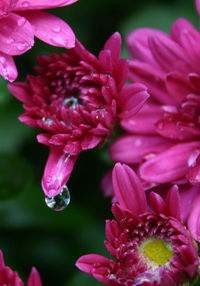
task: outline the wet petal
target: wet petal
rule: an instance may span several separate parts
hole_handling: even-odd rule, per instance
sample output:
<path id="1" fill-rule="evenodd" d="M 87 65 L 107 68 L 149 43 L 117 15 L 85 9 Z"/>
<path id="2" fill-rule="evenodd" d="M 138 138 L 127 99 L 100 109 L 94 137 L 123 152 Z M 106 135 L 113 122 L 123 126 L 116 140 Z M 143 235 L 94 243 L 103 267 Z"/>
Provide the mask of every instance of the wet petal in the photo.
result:
<path id="1" fill-rule="evenodd" d="M 118 116 L 121 118 L 128 118 L 130 117 L 139 111 L 149 97 L 150 96 L 147 91 L 147 87 L 141 84 L 140 84 L 134 83 L 136 84 L 130 84 L 124 87 L 120 93 L 118 99 L 118 104 L 120 111 Z"/>
<path id="2" fill-rule="evenodd" d="M 199 154 L 196 159 L 194 159 L 194 160 L 190 167 L 189 171 L 187 175 L 187 177 L 189 180 L 191 184 L 195 185 L 200 186 L 200 155 Z M 200 153 L 199 149 L 198 151 L 198 154 Z M 191 158 L 192 160 L 192 157 Z"/>
<path id="3" fill-rule="evenodd" d="M 49 9 L 66 6 L 72 4 L 79 0 L 56 0 L 52 1 L 46 0 L 18 0 L 16 7 L 15 6 L 14 10 L 34 10 Z"/>
<path id="4" fill-rule="evenodd" d="M 59 47 L 71 48 L 74 47 L 75 43 L 75 36 L 72 30 L 67 23 L 66 23 L 61 19 L 56 16 L 50 14 L 46 12 L 40 11 L 34 11 L 34 13 L 30 12 L 26 11 L 28 12 L 23 12 L 23 14 L 29 21 L 33 26 L 34 28 L 34 35 L 40 39 L 41 40 L 51 45 Z"/>
<path id="5" fill-rule="evenodd" d="M 140 166 L 140 174 L 141 178 L 147 181 L 155 183 L 164 183 L 173 181 L 181 178 L 185 176 L 188 170 L 188 160 L 191 154 L 195 149 L 199 148 L 200 144 L 199 142 L 192 142 L 190 143 L 177 144 L 170 148 L 166 151 L 148 160 Z"/>
<path id="6" fill-rule="evenodd" d="M 139 179 L 131 168 L 125 165 L 121 165 L 120 163 L 117 163 L 114 168 L 112 177 L 114 192 L 117 200 L 120 204 L 121 207 L 129 210 L 133 215 L 137 216 L 140 214 L 145 212 L 147 208 L 147 204 L 145 194 L 141 183 Z"/>
<path id="7" fill-rule="evenodd" d="M 56 147 L 51 147 L 50 150 L 49 156 L 45 167 L 44 174 L 42 180 L 42 187 L 44 192 L 46 196 L 51 198 L 52 197 L 56 196 L 63 188 L 66 184 L 70 176 L 74 166 L 77 156 L 71 156 L 67 154 L 62 151 L 62 148 Z"/>
<path id="8" fill-rule="evenodd" d="M 167 140 L 164 138 L 156 136 L 141 136 L 135 135 L 135 136 L 128 135 L 120 138 L 115 141 L 111 146 L 109 150 L 109 153 L 112 160 L 116 162 L 121 162 L 129 164 L 132 164 L 141 162 L 144 158 L 144 156 L 152 156 L 160 153 L 166 150 L 170 147 L 171 147 L 173 143 L 169 140 Z"/>
<path id="9" fill-rule="evenodd" d="M 190 212 L 191 210 L 188 220 L 188 228 L 190 232 L 194 239 L 200 242 L 200 195 L 198 195 L 195 199 L 193 203 Z"/>
<path id="10" fill-rule="evenodd" d="M 14 61 L 12 57 L 3 53 L 0 52 L 0 74 L 5 80 L 9 80 L 10 82 L 15 81 L 18 75 L 17 69 Z"/>
<path id="11" fill-rule="evenodd" d="M 27 19 L 14 13 L 11 13 L 5 18 L 0 19 L 0 51 L 6 54 L 11 55 L 19 55 L 24 53 L 32 47 L 34 43 L 34 33 L 32 25 L 27 21 Z"/>

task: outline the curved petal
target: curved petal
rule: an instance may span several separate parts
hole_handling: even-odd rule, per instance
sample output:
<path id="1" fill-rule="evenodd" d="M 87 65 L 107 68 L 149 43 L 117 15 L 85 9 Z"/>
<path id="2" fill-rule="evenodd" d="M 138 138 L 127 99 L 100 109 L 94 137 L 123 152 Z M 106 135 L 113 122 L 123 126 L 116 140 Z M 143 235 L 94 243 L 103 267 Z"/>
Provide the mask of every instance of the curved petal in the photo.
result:
<path id="1" fill-rule="evenodd" d="M 30 11 L 26 11 L 22 14 L 27 18 L 34 28 L 34 35 L 41 40 L 51 45 L 59 47 L 64 47 L 68 49 L 74 47 L 75 45 L 75 36 L 72 30 L 68 24 L 61 19 L 56 16 L 50 14 L 46 12 L 40 11 L 34 11 L 34 13 Z"/>
<path id="2" fill-rule="evenodd" d="M 77 158 L 79 156 L 71 156 L 67 154 L 62 151 L 62 148 L 56 147 L 51 147 L 48 159 L 45 168 L 42 180 L 42 187 L 44 192 L 46 196 L 50 198 L 56 196 L 63 188 L 67 182 L 70 176 Z"/>
<path id="3" fill-rule="evenodd" d="M 6 54 L 11 55 L 19 55 L 24 53 L 32 47 L 34 43 L 34 33 L 32 25 L 27 21 L 27 19 L 21 16 L 14 13 L 11 13 L 5 18 L 0 19 L 0 51 Z"/>
<path id="4" fill-rule="evenodd" d="M 8 89 L 11 93 L 14 96 L 19 100 L 24 103 L 28 104 L 32 104 L 33 102 L 32 100 L 30 88 L 26 83 L 22 82 L 15 82 L 17 83 L 9 84 L 7 85 Z"/>
<path id="5" fill-rule="evenodd" d="M 165 214 L 165 209 L 166 205 L 162 197 L 158 194 L 154 192 L 151 192 L 150 195 L 150 203 L 152 208 L 155 212 L 155 213 L 159 215 L 160 214 Z"/>
<path id="6" fill-rule="evenodd" d="M 52 1 L 46 0 L 18 0 L 18 1 L 14 9 L 15 10 L 33 10 L 50 9 L 59 7 L 63 7 L 72 4 L 79 0 L 56 0 Z"/>
<path id="7" fill-rule="evenodd" d="M 198 152 L 198 157 L 196 153 L 197 158 L 195 159 L 194 157 L 194 161 L 190 167 L 189 171 L 187 175 L 188 180 L 189 178 L 190 183 L 196 185 L 200 186 L 200 153 L 199 149 L 197 152 Z M 191 159 L 192 161 L 192 156 Z"/>
<path id="8" fill-rule="evenodd" d="M 200 15 L 200 0 L 195 0 L 195 3 L 198 14 Z"/>
<path id="9" fill-rule="evenodd" d="M 137 216 L 140 214 L 144 213 L 147 209 L 147 203 L 145 194 L 141 183 L 139 179 L 131 168 L 125 165 L 120 165 L 122 164 L 118 163 L 114 166 L 112 177 L 114 192 L 117 199 L 117 200 L 122 208 L 127 209 L 134 215 Z"/>
<path id="10" fill-rule="evenodd" d="M 112 59 L 114 64 L 118 59 L 119 59 L 121 51 L 121 35 L 117 32 L 114 33 L 114 34 L 110 36 L 108 40 L 106 42 L 104 46 L 104 50 L 110 50 Z"/>
<path id="11" fill-rule="evenodd" d="M 140 166 L 140 174 L 141 178 L 147 181 L 155 183 L 164 183 L 173 181 L 181 178 L 187 174 L 188 168 L 188 160 L 191 154 L 194 150 L 199 148 L 200 143 L 195 141 L 189 143 L 177 144 L 170 148 L 166 151 L 148 160 Z"/>
<path id="12" fill-rule="evenodd" d="M 147 87 L 142 84 L 136 83 L 134 84 L 130 84 L 124 87 L 120 93 L 118 97 L 119 114 L 117 115 L 121 118 L 128 118 L 130 117 L 139 111 L 149 97 L 150 96 L 147 91 Z"/>
<path id="13" fill-rule="evenodd" d="M 33 267 L 30 274 L 27 282 L 27 286 L 42 286 L 42 282 L 39 274 L 36 268 L 34 267 Z"/>
<path id="14" fill-rule="evenodd" d="M 14 61 L 12 57 L 3 53 L 0 52 L 0 74 L 5 80 L 9 80 L 10 82 L 15 81 L 18 75 L 17 69 Z"/>
<path id="15" fill-rule="evenodd" d="M 180 202 L 180 198 L 179 194 L 178 187 L 179 186 L 175 185 L 171 187 L 167 195 L 166 200 L 166 212 L 167 216 L 172 216 L 176 218 L 176 219 L 180 221 L 181 219 L 181 213 Z"/>
<path id="16" fill-rule="evenodd" d="M 170 147 L 171 147 L 173 143 L 169 140 L 167 140 L 164 138 L 156 136 L 150 136 L 126 135 L 116 140 L 111 146 L 109 150 L 109 153 L 112 160 L 116 162 L 122 162 L 128 164 L 132 164 L 141 162 L 146 156 L 150 157 L 150 155 L 154 156 L 164 151 Z"/>
<path id="17" fill-rule="evenodd" d="M 200 195 L 198 195 L 195 199 L 192 205 L 190 214 L 188 220 L 188 228 L 191 234 L 196 241 L 200 242 Z"/>

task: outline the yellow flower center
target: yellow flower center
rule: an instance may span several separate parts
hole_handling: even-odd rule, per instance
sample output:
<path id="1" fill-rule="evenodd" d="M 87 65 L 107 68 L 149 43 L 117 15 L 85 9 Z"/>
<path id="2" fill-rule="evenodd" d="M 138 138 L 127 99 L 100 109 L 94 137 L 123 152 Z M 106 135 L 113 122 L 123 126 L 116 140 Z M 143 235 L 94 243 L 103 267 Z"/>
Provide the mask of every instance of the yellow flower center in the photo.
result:
<path id="1" fill-rule="evenodd" d="M 143 242 L 140 246 L 138 251 L 140 256 L 143 258 L 148 265 L 154 268 L 158 267 L 159 265 L 163 266 L 164 265 L 169 266 L 169 259 L 171 259 L 173 254 L 172 248 L 170 243 L 164 240 L 154 238 L 154 237 L 150 238 L 149 238 Z"/>

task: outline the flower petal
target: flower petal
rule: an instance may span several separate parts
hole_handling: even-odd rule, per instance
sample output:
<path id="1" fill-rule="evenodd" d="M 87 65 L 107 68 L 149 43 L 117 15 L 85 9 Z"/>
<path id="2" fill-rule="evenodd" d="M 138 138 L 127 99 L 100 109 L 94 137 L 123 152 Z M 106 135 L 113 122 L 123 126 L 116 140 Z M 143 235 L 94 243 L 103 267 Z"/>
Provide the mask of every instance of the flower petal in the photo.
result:
<path id="1" fill-rule="evenodd" d="M 147 135 L 157 135 L 157 133 L 155 127 L 155 123 L 162 118 L 163 112 L 163 111 L 159 105 L 145 103 L 144 105 L 139 112 L 132 117 L 131 118 L 123 119 L 121 123 L 122 128 L 131 133 L 137 133 Z"/>
<path id="2" fill-rule="evenodd" d="M 67 23 L 66 23 L 61 19 L 56 16 L 50 14 L 46 12 L 40 11 L 34 11 L 34 13 L 28 11 L 24 11 L 23 14 L 29 21 L 31 23 L 35 30 L 34 31 L 35 36 L 41 40 L 51 45 L 59 47 L 64 47 L 68 49 L 74 47 L 75 45 L 75 36 L 72 30 Z"/>
<path id="3" fill-rule="evenodd" d="M 199 155 L 198 155 L 196 159 L 195 158 L 191 166 L 190 167 L 189 171 L 187 175 L 188 180 L 189 178 L 190 183 L 196 185 L 200 186 L 200 156 L 199 152 L 200 152 L 199 150 L 197 151 Z M 191 159 L 192 161 L 192 156 Z"/>
<path id="4" fill-rule="evenodd" d="M 42 282 L 39 274 L 35 267 L 33 267 L 30 274 L 27 282 L 27 286 L 42 286 Z"/>
<path id="5" fill-rule="evenodd" d="M 18 75 L 17 69 L 14 61 L 12 57 L 1 52 L 0 53 L 0 74 L 5 80 L 9 80 L 10 82 L 15 81 Z"/>
<path id="6" fill-rule="evenodd" d="M 147 87 L 142 84 L 136 83 L 134 84 L 130 84 L 124 87 L 120 93 L 118 99 L 118 105 L 120 109 L 119 112 L 118 116 L 121 118 L 128 118 L 130 117 L 139 111 L 145 102 L 149 97 L 150 96 L 147 91 Z"/>
<path id="7" fill-rule="evenodd" d="M 141 178 L 147 181 L 155 183 L 164 183 L 173 181 L 181 178 L 187 174 L 188 168 L 188 160 L 192 152 L 200 146 L 200 143 L 195 141 L 190 143 L 177 144 L 170 148 L 166 151 L 148 160 L 140 166 L 140 174 Z"/>
<path id="8" fill-rule="evenodd" d="M 5 18 L 0 19 L 0 51 L 6 54 L 11 55 L 19 55 L 24 53 L 32 47 L 34 43 L 34 33 L 32 25 L 27 21 L 27 19 L 21 16 L 14 13 L 11 13 Z"/>
<path id="9" fill-rule="evenodd" d="M 166 200 L 166 212 L 167 216 L 172 216 L 179 220 L 180 222 L 181 218 L 180 202 L 180 198 L 178 190 L 178 186 L 176 185 L 175 185 L 171 187 L 167 195 Z"/>
<path id="10" fill-rule="evenodd" d="M 125 165 L 121 165 L 120 163 L 117 163 L 114 168 L 112 177 L 114 192 L 117 200 L 122 208 L 128 209 L 133 215 L 137 216 L 140 214 L 145 212 L 147 208 L 147 204 L 145 194 L 141 183 L 139 179 L 131 168 Z"/>
<path id="11" fill-rule="evenodd" d="M 128 164 L 132 164 L 141 162 L 144 158 L 144 156 L 156 155 L 164 151 L 173 145 L 171 141 L 161 137 L 155 136 L 150 136 L 126 135 L 116 140 L 111 146 L 109 150 L 109 153 L 112 160 L 116 162 L 122 162 Z"/>
<path id="12" fill-rule="evenodd" d="M 200 242 L 200 206 L 200 195 L 198 195 L 195 199 L 193 203 L 191 208 L 190 213 L 188 220 L 188 228 L 191 234 L 196 241 Z"/>
<path id="13" fill-rule="evenodd" d="M 8 89 L 12 94 L 14 96 L 19 100 L 24 103 L 29 104 L 33 103 L 31 96 L 30 97 L 31 92 L 29 87 L 26 83 L 22 82 L 15 82 L 17 83 L 9 84 L 7 85 Z"/>
<path id="14" fill-rule="evenodd" d="M 155 212 L 155 213 L 159 215 L 160 214 L 165 214 L 165 209 L 166 205 L 162 197 L 158 194 L 154 192 L 151 192 L 150 195 L 150 203 L 152 208 Z"/>
<path id="15" fill-rule="evenodd" d="M 119 59 L 121 51 L 121 37 L 119 33 L 117 32 L 115 32 L 106 42 L 104 46 L 104 50 L 110 50 L 113 62 L 114 63 Z"/>
<path id="16" fill-rule="evenodd" d="M 49 156 L 45 167 L 44 174 L 42 180 L 42 187 L 44 192 L 46 196 L 51 198 L 52 197 L 56 196 L 63 188 L 67 182 L 70 176 L 74 166 L 76 160 L 78 156 L 71 156 L 67 154 L 62 151 L 62 148 L 56 147 L 51 147 L 50 150 Z"/>
<path id="17" fill-rule="evenodd" d="M 59 7 L 63 7 L 72 4 L 79 0 L 56 0 L 52 1 L 46 0 L 18 0 L 18 1 L 14 9 L 15 10 L 33 10 L 50 9 Z"/>

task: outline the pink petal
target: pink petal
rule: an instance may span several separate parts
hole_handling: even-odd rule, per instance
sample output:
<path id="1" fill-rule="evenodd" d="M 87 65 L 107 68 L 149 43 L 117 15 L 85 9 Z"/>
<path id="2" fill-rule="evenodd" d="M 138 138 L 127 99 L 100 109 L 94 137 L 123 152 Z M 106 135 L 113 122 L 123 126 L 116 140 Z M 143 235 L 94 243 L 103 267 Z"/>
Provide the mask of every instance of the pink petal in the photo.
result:
<path id="1" fill-rule="evenodd" d="M 192 152 L 200 146 L 200 143 L 195 141 L 189 143 L 177 144 L 170 148 L 166 151 L 148 160 L 140 166 L 140 174 L 141 178 L 147 181 L 155 183 L 164 183 L 173 181 L 181 178 L 187 174 L 188 168 L 188 160 Z"/>
<path id="2" fill-rule="evenodd" d="M 76 263 L 75 265 L 82 271 L 92 276 L 101 282 L 106 284 L 109 285 L 113 285 L 113 283 L 111 279 L 109 279 L 108 274 L 109 273 L 111 269 L 111 265 L 112 265 L 116 264 L 111 260 L 107 258 L 100 255 L 94 254 L 88 254 L 90 255 L 85 255 L 79 258 Z"/>
<path id="3" fill-rule="evenodd" d="M 22 82 L 18 82 L 16 83 L 10 84 L 7 86 L 9 91 L 11 92 L 13 96 L 14 96 L 19 100 L 24 103 L 28 104 L 32 104 L 33 102 L 32 100 L 29 86 L 26 83 Z"/>
<path id="4" fill-rule="evenodd" d="M 66 6 L 72 4 L 78 0 L 55 0 L 51 1 L 47 0 L 18 0 L 16 7 L 15 6 L 14 10 L 36 10 L 49 9 Z"/>
<path id="5" fill-rule="evenodd" d="M 172 216 L 176 218 L 176 219 L 180 221 L 181 219 L 180 201 L 180 198 L 178 190 L 178 186 L 176 185 L 175 185 L 171 187 L 167 195 L 166 200 L 166 213 L 168 216 Z"/>
<path id="6" fill-rule="evenodd" d="M 190 183 L 195 185 L 200 186 L 200 153 L 199 155 L 200 151 L 198 150 L 197 149 L 197 154 L 195 155 L 199 154 L 196 159 L 195 159 L 190 167 L 189 171 L 187 175 L 188 180 L 189 178 Z"/>
<path id="7" fill-rule="evenodd" d="M 171 97 L 175 100 L 180 103 L 184 100 L 185 100 L 187 95 L 190 93 L 195 92 L 195 89 L 192 88 L 192 86 L 189 81 L 188 77 L 182 73 L 176 72 L 170 72 L 166 77 L 166 88 Z"/>
<path id="8" fill-rule="evenodd" d="M 40 11 L 34 11 L 34 13 L 27 11 L 26 11 L 22 14 L 27 18 L 34 28 L 34 35 L 40 39 L 41 40 L 51 45 L 59 47 L 71 48 L 75 46 L 75 36 L 72 30 L 67 23 L 66 23 L 61 19 L 56 16 L 50 14 L 46 12 Z"/>
<path id="9" fill-rule="evenodd" d="M 148 94 L 146 86 L 140 84 L 134 83 L 136 84 L 130 84 L 124 87 L 120 93 L 118 99 L 119 112 L 118 116 L 121 118 L 128 118 L 130 117 L 139 111 L 149 97 L 150 95 Z"/>
<path id="10" fill-rule="evenodd" d="M 150 203 L 152 208 L 155 212 L 157 214 L 165 214 L 165 203 L 162 197 L 158 194 L 154 192 L 151 192 L 150 195 Z"/>
<path id="11" fill-rule="evenodd" d="M 114 192 L 112 184 L 112 174 L 111 170 L 107 172 L 103 177 L 101 181 L 101 190 L 102 190 L 105 197 L 112 197 L 114 196 Z"/>
<path id="12" fill-rule="evenodd" d="M 162 108 L 158 105 L 145 103 L 144 105 L 139 112 L 132 117 L 127 119 L 122 120 L 121 123 L 122 128 L 131 133 L 137 133 L 147 135 L 157 135 L 157 133 L 154 124 L 163 117 L 163 112 Z"/>
<path id="13" fill-rule="evenodd" d="M 200 0 L 195 0 L 195 3 L 198 14 L 200 14 Z"/>
<path id="14" fill-rule="evenodd" d="M 5 264 L 3 256 L 3 253 L 0 249 L 0 269 L 5 266 Z"/>
<path id="15" fill-rule="evenodd" d="M 15 81 L 18 75 L 17 69 L 14 61 L 12 57 L 3 53 L 0 52 L 0 74 L 5 80 L 9 80 L 10 82 Z"/>
<path id="16" fill-rule="evenodd" d="M 152 97 L 163 104 L 173 104 L 174 100 L 170 98 L 168 94 L 166 92 L 164 80 L 164 73 L 159 71 L 160 70 L 150 64 L 146 63 L 143 63 L 136 60 L 129 62 L 129 79 L 133 82 L 139 82 L 145 84 L 148 88 L 148 90 Z"/>
<path id="17" fill-rule="evenodd" d="M 36 268 L 34 267 L 33 267 L 30 274 L 27 282 L 27 286 L 42 286 L 42 282 L 39 274 Z"/>
<path id="18" fill-rule="evenodd" d="M 139 179 L 131 168 L 125 165 L 121 165 L 120 163 L 117 163 L 114 168 L 112 177 L 114 192 L 117 200 L 120 204 L 121 207 L 129 210 L 133 215 L 137 216 L 140 214 L 145 212 L 147 208 L 147 204 L 145 194 L 141 183 Z"/>
<path id="19" fill-rule="evenodd" d="M 154 35 L 149 38 L 149 44 L 153 55 L 160 67 L 167 72 L 171 71 L 174 68 L 182 67 L 184 66 L 184 62 L 185 56 L 184 52 L 178 44 L 172 40 L 166 35 L 162 34 L 164 35 Z"/>
<path id="20" fill-rule="evenodd" d="M 44 192 L 46 196 L 50 198 L 56 196 L 63 188 L 67 182 L 70 176 L 74 166 L 76 160 L 78 156 L 70 156 L 69 154 L 63 153 L 62 148 L 56 147 L 52 147 L 51 146 L 49 155 L 45 168 L 42 180 L 42 187 Z"/>
<path id="21" fill-rule="evenodd" d="M 190 210 L 190 214 L 188 220 L 188 228 L 191 234 L 196 241 L 200 242 L 200 195 L 198 195 L 194 201 L 192 205 Z"/>
<path id="22" fill-rule="evenodd" d="M 151 154 L 155 156 L 155 155 L 160 153 L 171 147 L 173 143 L 169 140 L 167 140 L 164 138 L 156 136 L 140 136 L 136 135 L 130 136 L 132 135 L 126 135 L 116 140 L 111 146 L 109 150 L 109 153 L 112 160 L 116 162 L 123 162 L 127 164 L 132 164 L 141 162 L 144 158 L 144 156 L 150 156 Z"/>
<path id="23" fill-rule="evenodd" d="M 11 55 L 19 55 L 24 53 L 32 47 L 34 43 L 34 33 L 33 28 L 29 22 L 28 23 L 27 19 L 19 15 L 12 13 L 11 13 L 5 18 L 0 19 L 0 51 L 6 54 Z"/>
<path id="24" fill-rule="evenodd" d="M 102 137 L 91 134 L 87 134 L 89 135 L 86 135 L 83 139 L 81 143 L 82 150 L 94 149 L 93 148 L 95 147 L 101 142 L 102 138 Z"/>
<path id="25" fill-rule="evenodd" d="M 104 50 L 110 50 L 113 62 L 113 63 L 119 59 L 121 51 L 121 37 L 119 33 L 117 32 L 115 32 L 106 42 L 104 46 Z"/>
<path id="26" fill-rule="evenodd" d="M 132 58 L 132 59 L 142 61 L 144 62 L 153 64 L 154 68 L 156 66 L 159 70 L 159 67 L 156 62 L 149 47 L 148 38 L 152 35 L 162 34 L 168 36 L 167 34 L 161 31 L 149 28 L 139 28 L 130 33 L 127 38 L 127 42 L 130 54 L 131 54 Z"/>

